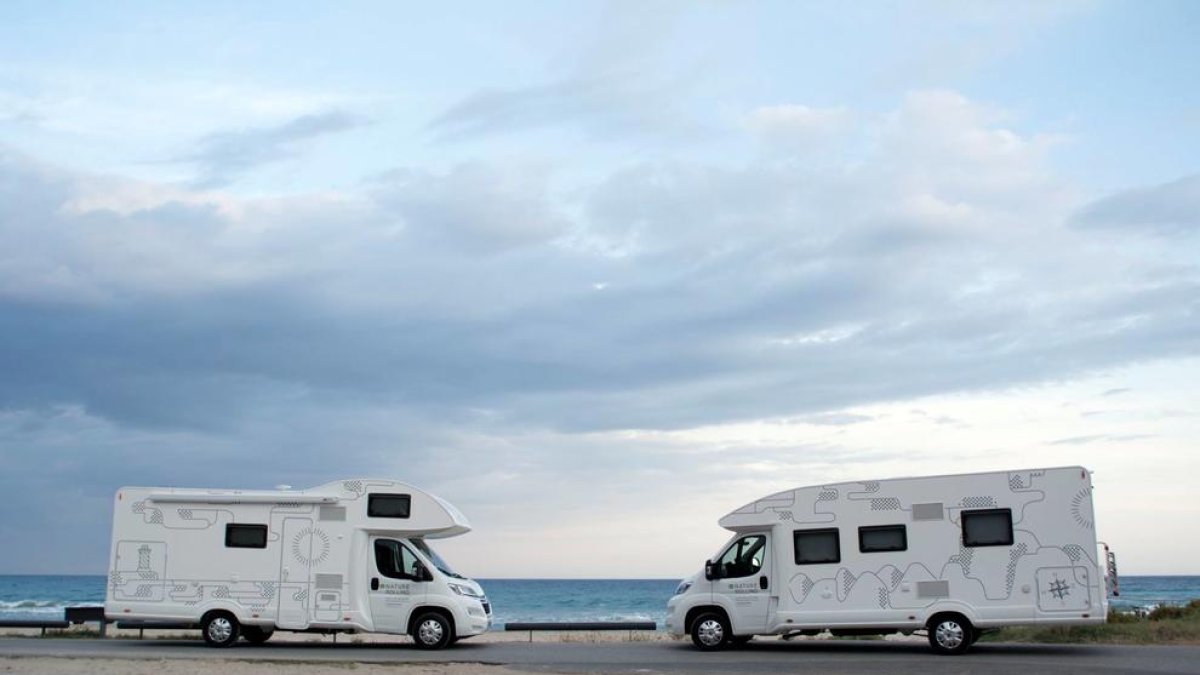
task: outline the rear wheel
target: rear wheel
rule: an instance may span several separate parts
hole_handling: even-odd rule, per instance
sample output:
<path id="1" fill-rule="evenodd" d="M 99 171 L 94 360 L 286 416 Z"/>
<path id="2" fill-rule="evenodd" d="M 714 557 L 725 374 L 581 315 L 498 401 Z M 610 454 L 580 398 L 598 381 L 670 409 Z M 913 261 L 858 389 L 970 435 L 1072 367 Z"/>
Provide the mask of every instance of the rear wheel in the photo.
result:
<path id="1" fill-rule="evenodd" d="M 946 655 L 957 655 L 966 652 L 972 643 L 976 632 L 974 628 L 966 618 L 958 614 L 940 614 L 932 618 L 927 625 L 929 643 L 935 653 Z"/>
<path id="2" fill-rule="evenodd" d="M 713 612 L 700 615 L 693 622 L 690 633 L 695 646 L 702 650 L 709 651 L 717 650 L 726 646 L 731 636 L 731 631 L 726 618 L 719 614 Z"/>
<path id="3" fill-rule="evenodd" d="M 449 622 L 443 614 L 436 612 L 426 612 L 420 616 L 413 622 L 410 634 L 418 648 L 433 650 L 441 649 L 451 644 L 453 637 L 453 630 Z"/>
<path id="4" fill-rule="evenodd" d="M 202 634 L 207 645 L 214 647 L 229 647 L 236 643 L 240 632 L 240 627 L 236 618 L 228 612 L 214 612 L 206 617 L 202 623 Z"/>
<path id="5" fill-rule="evenodd" d="M 274 634 L 274 629 L 257 626 L 242 626 L 242 636 L 249 642 L 253 644 L 261 644 L 267 641 Z"/>

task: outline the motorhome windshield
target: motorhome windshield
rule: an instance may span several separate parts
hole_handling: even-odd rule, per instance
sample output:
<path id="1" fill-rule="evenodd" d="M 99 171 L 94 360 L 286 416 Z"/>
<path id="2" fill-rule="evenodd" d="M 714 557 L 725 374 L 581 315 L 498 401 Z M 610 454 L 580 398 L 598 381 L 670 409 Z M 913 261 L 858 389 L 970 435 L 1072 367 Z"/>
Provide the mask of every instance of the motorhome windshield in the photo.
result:
<path id="1" fill-rule="evenodd" d="M 453 571 L 449 565 L 422 539 L 412 539 L 413 545 L 425 555 L 434 565 L 441 572 L 451 577 L 461 579 L 466 578 Z"/>

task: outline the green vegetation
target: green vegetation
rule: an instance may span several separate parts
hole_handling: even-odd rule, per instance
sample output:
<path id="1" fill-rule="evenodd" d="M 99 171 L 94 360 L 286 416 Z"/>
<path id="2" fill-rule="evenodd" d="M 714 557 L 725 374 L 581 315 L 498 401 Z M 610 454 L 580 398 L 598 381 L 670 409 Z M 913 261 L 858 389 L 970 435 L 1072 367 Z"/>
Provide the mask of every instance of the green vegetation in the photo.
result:
<path id="1" fill-rule="evenodd" d="M 1166 605 L 1158 607 L 1146 616 L 1110 611 L 1106 625 L 1090 626 L 1066 626 L 1058 627 L 1026 626 L 1006 628 L 984 635 L 980 641 L 993 642 L 1140 644 L 1200 644 L 1200 598 L 1183 605 Z"/>

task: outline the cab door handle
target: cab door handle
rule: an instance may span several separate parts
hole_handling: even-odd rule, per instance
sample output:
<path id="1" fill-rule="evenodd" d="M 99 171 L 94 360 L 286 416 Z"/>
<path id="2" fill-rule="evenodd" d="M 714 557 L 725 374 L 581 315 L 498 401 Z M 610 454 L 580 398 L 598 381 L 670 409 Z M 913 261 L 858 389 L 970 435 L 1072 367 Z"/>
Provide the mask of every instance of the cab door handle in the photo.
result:
<path id="1" fill-rule="evenodd" d="M 768 588 L 768 578 L 765 576 L 760 576 L 759 583 L 760 589 L 765 590 Z"/>
<path id="2" fill-rule="evenodd" d="M 371 580 L 370 586 L 371 590 L 375 591 L 379 590 L 380 584 L 379 579 L 374 576 Z"/>

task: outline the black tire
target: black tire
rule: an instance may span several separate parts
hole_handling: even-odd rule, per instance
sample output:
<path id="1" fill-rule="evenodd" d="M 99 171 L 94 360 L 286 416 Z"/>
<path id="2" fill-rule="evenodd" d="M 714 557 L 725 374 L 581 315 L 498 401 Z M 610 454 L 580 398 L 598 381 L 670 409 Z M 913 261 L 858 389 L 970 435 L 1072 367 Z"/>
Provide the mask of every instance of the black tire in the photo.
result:
<path id="1" fill-rule="evenodd" d="M 972 628 L 970 642 L 972 646 L 981 638 L 983 634 L 983 630 L 976 628 Z"/>
<path id="2" fill-rule="evenodd" d="M 274 632 L 274 628 L 265 628 L 258 626 L 243 626 L 241 630 L 243 637 L 249 642 L 253 644 L 262 644 L 271 638 Z"/>
<path id="3" fill-rule="evenodd" d="M 728 620 L 724 615 L 713 612 L 698 615 L 691 625 L 690 633 L 694 644 L 698 649 L 705 651 L 714 651 L 722 649 L 728 645 L 732 636 Z"/>
<path id="4" fill-rule="evenodd" d="M 931 648 L 935 653 L 943 655 L 961 655 L 969 649 L 973 641 L 976 631 L 967 619 L 963 615 L 952 613 L 935 615 L 927 624 L 928 638 Z"/>
<path id="5" fill-rule="evenodd" d="M 237 642 L 241 629 L 240 624 L 230 612 L 212 612 L 203 619 L 201 627 L 203 637 L 207 645 L 211 647 L 226 648 L 233 646 Z"/>
<path id="6" fill-rule="evenodd" d="M 443 649 L 452 643 L 454 636 L 454 630 L 450 622 L 443 613 L 430 611 L 420 615 L 412 622 L 410 634 L 417 647 L 429 650 Z"/>

